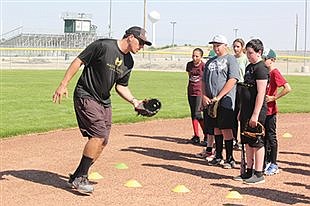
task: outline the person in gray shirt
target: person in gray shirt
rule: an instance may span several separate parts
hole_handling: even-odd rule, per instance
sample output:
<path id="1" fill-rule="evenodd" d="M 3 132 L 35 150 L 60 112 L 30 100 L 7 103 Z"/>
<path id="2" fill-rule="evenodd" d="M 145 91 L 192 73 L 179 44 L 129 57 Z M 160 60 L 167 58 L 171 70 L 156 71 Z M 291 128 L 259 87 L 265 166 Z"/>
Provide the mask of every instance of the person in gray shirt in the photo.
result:
<path id="1" fill-rule="evenodd" d="M 228 54 L 227 47 L 228 42 L 225 36 L 221 35 L 215 35 L 209 44 L 213 44 L 213 49 L 217 56 L 210 59 L 206 64 L 204 71 L 202 85 L 202 102 L 204 107 L 215 102 L 218 102 L 217 118 L 213 118 L 207 114 L 206 119 L 206 124 L 214 128 L 216 151 L 214 159 L 208 163 L 211 165 L 223 165 L 223 167 L 227 169 L 235 167 L 235 162 L 233 156 L 233 138 L 234 140 L 233 129 L 235 120 L 234 116 L 236 93 L 236 84 L 240 78 L 239 71 L 239 66 L 236 59 L 233 55 Z M 223 149 L 223 140 L 225 140 L 226 157 L 226 161 L 224 162 L 222 153 Z"/>

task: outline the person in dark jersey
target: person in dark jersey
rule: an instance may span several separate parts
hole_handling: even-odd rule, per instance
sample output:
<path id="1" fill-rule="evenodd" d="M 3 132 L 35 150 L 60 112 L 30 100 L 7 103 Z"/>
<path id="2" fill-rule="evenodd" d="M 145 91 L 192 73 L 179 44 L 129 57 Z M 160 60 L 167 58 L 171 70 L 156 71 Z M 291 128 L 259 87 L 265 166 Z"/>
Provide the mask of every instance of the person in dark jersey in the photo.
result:
<path id="1" fill-rule="evenodd" d="M 67 87 L 70 81 L 82 65 L 84 65 L 83 71 L 76 85 L 74 92 L 74 105 L 78 126 L 83 136 L 89 138 L 84 148 L 83 154 L 80 162 L 74 173 L 69 175 L 69 183 L 71 187 L 82 193 L 91 193 L 94 189 L 88 180 L 88 172 L 90 167 L 98 158 L 107 144 L 111 127 L 112 119 L 112 114 L 110 94 L 111 89 L 115 86 L 117 93 L 125 100 L 130 103 L 136 108 L 141 101 L 136 99 L 131 92 L 128 86 L 130 76 L 134 63 L 131 53 L 135 54 L 146 45 L 150 46 L 151 42 L 146 39 L 146 31 L 140 27 L 136 26 L 127 29 L 122 39 L 118 40 L 114 39 L 100 39 L 93 42 L 74 59 L 67 70 L 63 79 L 54 93 L 53 98 L 53 103 L 60 103 L 62 99 L 63 95 L 68 96 L 68 92 Z"/>
<path id="2" fill-rule="evenodd" d="M 200 48 L 195 48 L 192 53 L 192 61 L 188 62 L 186 66 L 186 71 L 188 74 L 188 84 L 187 89 L 188 101 L 190 108 L 193 131 L 194 134 L 190 141 L 191 143 L 196 144 L 200 144 L 199 128 L 199 124 L 201 128 L 204 132 L 204 125 L 202 113 L 201 108 L 200 110 L 201 104 L 201 82 L 203 71 L 205 64 L 202 60 L 203 56 L 203 50 Z M 200 142 L 204 146 L 206 146 L 207 140 L 205 136 L 204 141 Z"/>
<path id="3" fill-rule="evenodd" d="M 263 43 L 258 39 L 251 39 L 246 45 L 246 53 L 250 64 L 246 68 L 244 77 L 244 81 L 241 85 L 240 94 L 240 110 L 239 115 L 241 134 L 244 130 L 246 125 L 252 127 L 256 127 L 259 122 L 264 125 L 266 117 L 267 107 L 265 95 L 269 77 L 269 72 L 262 59 L 262 56 L 264 49 Z M 246 145 L 246 152 L 247 168 L 246 173 L 236 177 L 233 179 L 243 181 L 248 184 L 256 184 L 266 182 L 263 175 L 264 153 L 265 155 L 264 140 L 263 135 L 255 139 L 241 135 L 241 142 Z"/>
<path id="4" fill-rule="evenodd" d="M 207 117 L 207 113 L 202 104 L 201 105 L 200 104 L 201 108 L 200 110 L 203 110 L 203 115 L 204 121 L 203 119 L 204 127 L 204 134 L 206 138 L 206 142 L 204 139 L 205 144 L 201 144 L 206 146 L 204 147 L 203 147 L 201 152 L 194 155 L 196 156 L 196 157 L 205 159 L 209 162 L 210 161 L 214 158 L 214 155 L 215 149 L 213 148 L 214 144 L 214 128 L 208 124 L 207 123 L 206 119 Z M 215 54 L 214 50 L 210 50 L 207 57 L 205 57 L 206 61 L 207 62 L 214 57 L 216 57 L 216 52 Z"/>

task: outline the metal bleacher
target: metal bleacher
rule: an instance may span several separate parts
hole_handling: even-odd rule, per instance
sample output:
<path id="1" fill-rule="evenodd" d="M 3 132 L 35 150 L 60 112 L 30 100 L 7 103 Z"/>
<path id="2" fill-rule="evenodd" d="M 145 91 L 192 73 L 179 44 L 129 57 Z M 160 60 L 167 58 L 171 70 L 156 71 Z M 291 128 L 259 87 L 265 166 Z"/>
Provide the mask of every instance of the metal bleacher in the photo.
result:
<path id="1" fill-rule="evenodd" d="M 11 56 L 54 56 L 56 51 L 57 52 L 61 50 L 61 54 L 65 54 L 62 49 L 82 49 L 92 42 L 97 39 L 102 38 L 98 36 L 96 32 L 97 26 L 92 24 L 91 23 L 91 15 L 83 13 L 71 13 L 67 12 L 61 15 L 65 23 L 64 34 L 41 34 L 26 32 L 23 31 L 23 26 L 20 26 L 4 34 L 1 34 L 0 47 L 9 49 L 2 51 L 1 55 L 4 56 L 10 55 Z"/>
<path id="2" fill-rule="evenodd" d="M 39 34 L 21 33 L 17 35 L 1 42 L 0 45 L 1 47 L 12 48 L 52 48 L 81 49 L 86 47 L 90 43 L 95 40 L 99 38 L 96 34 L 88 33 L 70 33 L 61 35 L 55 34 Z M 22 51 L 16 50 L 15 55 L 31 54 L 35 56 L 48 56 L 53 55 L 54 52 L 50 51 L 34 50 L 31 51 L 27 50 Z M 5 55 L 5 53 L 2 54 Z M 12 52 L 11 53 L 12 56 Z"/>

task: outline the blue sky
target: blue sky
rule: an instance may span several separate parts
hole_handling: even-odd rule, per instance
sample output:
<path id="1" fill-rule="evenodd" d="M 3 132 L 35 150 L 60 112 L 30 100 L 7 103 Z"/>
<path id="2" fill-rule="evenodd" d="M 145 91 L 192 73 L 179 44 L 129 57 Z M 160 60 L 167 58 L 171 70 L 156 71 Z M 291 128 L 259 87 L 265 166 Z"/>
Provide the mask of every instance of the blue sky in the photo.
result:
<path id="1" fill-rule="evenodd" d="M 160 13 L 160 19 L 156 24 L 156 46 L 163 46 L 171 44 L 172 40 L 172 25 L 170 22 L 175 21 L 175 31 L 174 42 L 179 45 L 187 44 L 198 45 L 207 45 L 212 36 L 216 34 L 222 34 L 226 36 L 231 44 L 235 36 L 234 28 L 238 29 L 237 36 L 242 38 L 246 41 L 253 37 L 258 37 L 263 41 L 266 47 L 282 50 L 294 50 L 295 42 L 296 15 L 298 15 L 298 50 L 304 50 L 305 30 L 305 0 L 262 0 L 256 1 L 246 0 L 217 0 L 213 1 L 209 0 L 147 0 L 147 13 L 155 10 Z M 23 26 L 23 32 L 40 33 L 49 33 L 62 34 L 64 25 L 63 21 L 60 17 L 63 12 L 71 12 L 92 14 L 92 24 L 98 26 L 98 30 L 99 35 L 107 35 L 108 31 L 110 0 L 0 0 L 0 19 L 1 17 L 0 30 L 1 34 L 4 34 L 19 26 Z M 132 25 L 136 25 L 143 26 L 143 11 L 144 5 L 143 0 L 112 0 L 112 32 L 114 38 L 121 38 L 125 30 Z M 310 2 L 308 1 L 307 51 L 310 50 L 309 6 Z M 147 28 L 149 39 L 152 40 L 152 23 L 147 19 Z"/>

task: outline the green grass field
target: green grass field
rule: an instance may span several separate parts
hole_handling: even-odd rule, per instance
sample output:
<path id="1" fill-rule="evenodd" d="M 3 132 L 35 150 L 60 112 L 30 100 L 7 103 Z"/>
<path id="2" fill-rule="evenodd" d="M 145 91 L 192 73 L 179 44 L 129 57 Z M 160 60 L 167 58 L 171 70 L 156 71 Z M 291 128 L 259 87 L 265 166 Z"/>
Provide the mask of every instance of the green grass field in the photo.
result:
<path id="1" fill-rule="evenodd" d="M 56 104 L 52 103 L 52 96 L 54 91 L 63 77 L 65 70 L 1 70 L 0 95 L 0 138 L 24 134 L 47 131 L 64 128 L 77 127 L 72 101 L 72 95 L 74 87 L 79 75 L 76 75 L 69 85 L 69 98 L 63 100 L 62 104 Z M 114 90 L 112 91 L 113 123 L 124 123 L 151 120 L 151 119 L 178 118 L 189 117 L 189 109 L 186 90 L 187 84 L 187 74 L 184 72 L 162 72 L 140 71 L 133 71 L 129 86 L 134 95 L 140 99 L 151 97 L 155 97 L 160 99 L 162 103 L 162 108 L 157 116 L 150 118 L 138 117 L 133 110 L 133 107 L 118 96 Z M 278 101 L 279 106 L 281 113 L 310 112 L 310 92 L 309 87 L 310 77 L 302 76 L 286 76 L 294 91 Z"/>

